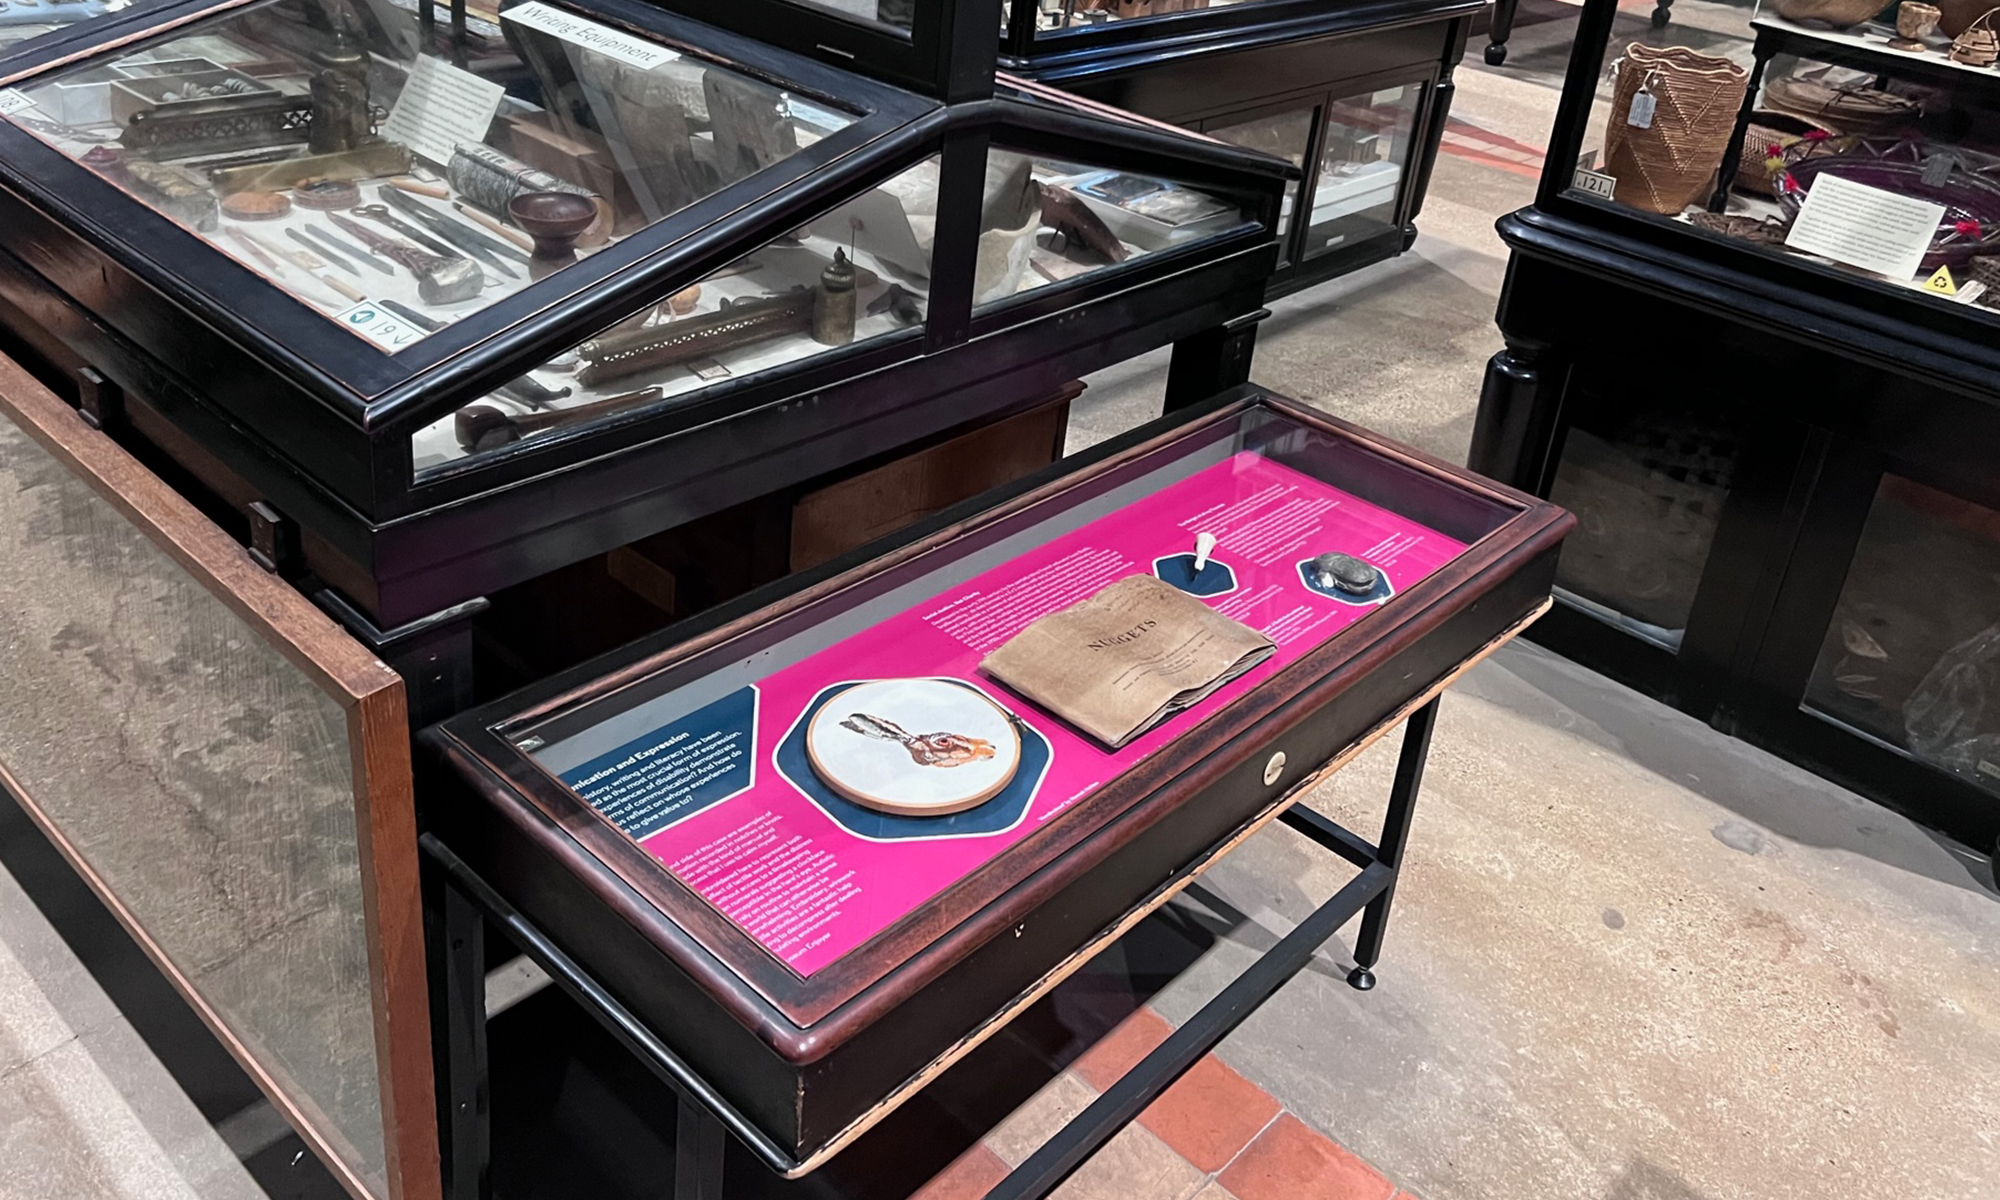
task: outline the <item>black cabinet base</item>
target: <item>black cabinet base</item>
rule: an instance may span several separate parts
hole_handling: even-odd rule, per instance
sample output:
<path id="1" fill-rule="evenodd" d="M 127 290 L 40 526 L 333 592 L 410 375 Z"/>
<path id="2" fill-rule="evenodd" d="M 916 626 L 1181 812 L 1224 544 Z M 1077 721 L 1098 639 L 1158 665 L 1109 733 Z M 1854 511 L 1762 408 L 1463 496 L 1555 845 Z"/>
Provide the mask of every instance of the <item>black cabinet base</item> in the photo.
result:
<path id="1" fill-rule="evenodd" d="M 2000 728 L 1969 709 L 1954 718 L 1929 700 L 1984 676 L 1979 641 L 2000 627 L 2000 598 L 1987 577 L 2000 567 L 2000 485 L 1990 466 L 2000 454 L 2000 357 L 1921 314 L 1878 311 L 1785 287 L 1777 267 L 1738 257 L 1726 265 L 1534 208 L 1501 221 L 1514 252 L 1499 318 L 1508 345 L 1489 362 L 1473 439 L 1471 467 L 1575 510 L 1582 525 L 1566 546 L 1555 611 L 1529 634 L 1546 647 L 1986 852 L 2000 840 L 2000 757 L 1982 749 Z"/>

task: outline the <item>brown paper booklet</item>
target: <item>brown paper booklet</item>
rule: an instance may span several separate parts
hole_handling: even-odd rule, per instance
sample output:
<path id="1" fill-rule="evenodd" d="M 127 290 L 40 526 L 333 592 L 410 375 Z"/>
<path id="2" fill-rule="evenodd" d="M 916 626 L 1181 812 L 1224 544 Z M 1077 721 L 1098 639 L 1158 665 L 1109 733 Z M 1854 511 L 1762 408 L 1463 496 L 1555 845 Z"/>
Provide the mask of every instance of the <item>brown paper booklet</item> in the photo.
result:
<path id="1" fill-rule="evenodd" d="M 1114 749 L 1200 700 L 1274 653 L 1275 645 L 1261 634 L 1210 608 L 1207 604 L 1151 576 L 1134 575 L 1118 581 L 1085 600 L 1038 619 L 986 657 L 980 666 L 992 677 L 1058 715 Z"/>

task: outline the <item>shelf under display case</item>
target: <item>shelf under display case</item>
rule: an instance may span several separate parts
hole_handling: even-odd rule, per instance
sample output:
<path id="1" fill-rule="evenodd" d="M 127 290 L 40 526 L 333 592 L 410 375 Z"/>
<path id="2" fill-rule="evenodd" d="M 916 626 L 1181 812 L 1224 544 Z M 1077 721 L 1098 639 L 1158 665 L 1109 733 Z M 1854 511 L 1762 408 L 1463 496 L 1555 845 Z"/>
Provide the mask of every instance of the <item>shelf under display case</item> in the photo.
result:
<path id="1" fill-rule="evenodd" d="M 179 461 L 236 508 L 262 503 L 291 525 L 274 543 L 385 629 L 746 499 L 780 457 L 785 478 L 807 478 L 1023 405 L 1091 368 L 1255 312 L 1286 167 L 1052 94 L 1005 88 L 991 99 L 948 106 L 627 0 L 508 4 L 490 30 L 455 31 L 383 0 L 262 0 L 161 31 L 70 52 L 16 82 L 16 112 L 0 125 L 0 293 L 49 380 Z M 95 73 L 105 110 L 51 117 L 59 90 Z"/>
<path id="2" fill-rule="evenodd" d="M 1167 893 L 1183 871 L 1278 812 L 1297 786 L 1370 728 L 1393 690 L 1442 679 L 1542 610 L 1567 516 L 1497 491 L 1251 387 L 1051 469 L 1003 498 L 983 497 L 848 568 L 785 584 L 753 602 L 452 721 L 425 736 L 468 788 L 438 836 L 656 1029 L 803 1171 L 815 1167 Z M 1136 578 L 1268 637 L 1272 654 L 1126 743 L 1107 743 L 1003 678 L 990 655 L 1039 618 Z M 1367 588 L 1330 584 L 1316 561 L 1332 551 L 1351 554 L 1373 580 Z M 943 789 L 972 801 L 917 815 Z M 1197 532 L 1219 539 L 1206 563 L 1196 563 Z"/>

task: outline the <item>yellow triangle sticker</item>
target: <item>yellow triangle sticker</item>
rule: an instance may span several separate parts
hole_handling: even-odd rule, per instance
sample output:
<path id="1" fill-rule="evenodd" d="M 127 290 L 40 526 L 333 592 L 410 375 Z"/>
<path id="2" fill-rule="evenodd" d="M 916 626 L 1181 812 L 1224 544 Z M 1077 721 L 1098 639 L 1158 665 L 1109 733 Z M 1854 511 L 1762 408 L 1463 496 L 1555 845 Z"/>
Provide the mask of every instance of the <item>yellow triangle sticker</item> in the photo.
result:
<path id="1" fill-rule="evenodd" d="M 1948 266 L 1940 266 L 1934 274 L 1930 276 L 1925 286 L 1926 290 L 1945 295 L 1956 295 L 1958 290 Z"/>

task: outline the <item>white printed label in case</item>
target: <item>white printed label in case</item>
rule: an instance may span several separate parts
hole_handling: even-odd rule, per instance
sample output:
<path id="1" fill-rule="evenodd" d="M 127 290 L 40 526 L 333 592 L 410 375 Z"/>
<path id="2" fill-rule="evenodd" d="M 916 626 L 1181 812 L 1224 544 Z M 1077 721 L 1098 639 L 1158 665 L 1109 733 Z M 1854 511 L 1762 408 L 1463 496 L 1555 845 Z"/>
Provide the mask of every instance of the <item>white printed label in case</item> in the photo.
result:
<path id="1" fill-rule="evenodd" d="M 450 161 L 454 147 L 462 143 L 483 143 L 505 91 L 503 85 L 486 80 L 433 57 L 419 57 L 380 132 L 390 141 L 405 144 L 427 159 L 442 165 Z"/>
<path id="2" fill-rule="evenodd" d="M 601 24 L 576 16 L 535 0 L 501 11 L 502 19 L 545 32 L 574 44 L 592 49 L 637 66 L 648 69 L 677 60 L 680 56 L 675 52 Z"/>
<path id="3" fill-rule="evenodd" d="M 1613 200 L 1617 180 L 1614 176 L 1578 166 L 1573 175 L 1573 186 L 1580 190 L 1607 200 Z"/>
<path id="4" fill-rule="evenodd" d="M 352 331 L 393 352 L 407 347 L 426 337 L 426 332 L 414 324 L 382 307 L 376 301 L 364 301 L 336 314 L 335 318 Z"/>
<path id="5" fill-rule="evenodd" d="M 35 106 L 36 102 L 19 89 L 13 88 L 0 89 L 0 116 L 11 116 Z"/>
<path id="6" fill-rule="evenodd" d="M 1909 281 L 1917 273 L 1947 211 L 1943 205 L 1865 185 L 1827 172 L 1815 177 L 1784 243 L 1789 247 L 1902 281 Z"/>

